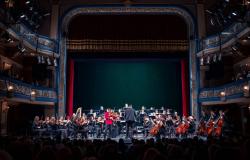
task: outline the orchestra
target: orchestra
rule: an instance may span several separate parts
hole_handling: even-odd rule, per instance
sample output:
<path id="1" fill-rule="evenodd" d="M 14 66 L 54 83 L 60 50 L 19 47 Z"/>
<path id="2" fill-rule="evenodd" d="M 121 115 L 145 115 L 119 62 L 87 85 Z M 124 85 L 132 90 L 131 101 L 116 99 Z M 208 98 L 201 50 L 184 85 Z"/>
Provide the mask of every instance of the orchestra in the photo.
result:
<path id="1" fill-rule="evenodd" d="M 198 122 L 194 116 L 180 116 L 177 112 L 173 112 L 169 109 L 165 110 L 153 110 L 151 109 L 148 111 L 143 107 L 141 111 L 134 111 L 133 113 L 135 120 L 134 125 L 132 127 L 132 131 L 129 130 L 127 122 L 132 121 L 127 119 L 129 109 L 125 108 L 116 111 L 109 108 L 104 112 L 99 111 L 95 112 L 91 111 L 87 113 L 83 113 L 81 108 L 70 117 L 69 116 L 65 117 L 47 117 L 43 120 L 37 116 L 35 116 L 32 127 L 34 136 L 49 136 L 52 138 L 57 137 L 74 139 L 75 138 L 87 139 L 90 138 L 114 138 L 124 136 L 127 138 L 134 138 L 134 132 L 141 133 L 143 138 L 148 138 L 152 137 L 159 138 L 190 138 L 194 136 L 210 136 L 221 137 L 223 134 L 224 112 L 220 110 L 217 114 L 213 111 L 210 111 L 209 117 L 203 110 Z M 131 131 L 132 135 L 128 137 Z"/>

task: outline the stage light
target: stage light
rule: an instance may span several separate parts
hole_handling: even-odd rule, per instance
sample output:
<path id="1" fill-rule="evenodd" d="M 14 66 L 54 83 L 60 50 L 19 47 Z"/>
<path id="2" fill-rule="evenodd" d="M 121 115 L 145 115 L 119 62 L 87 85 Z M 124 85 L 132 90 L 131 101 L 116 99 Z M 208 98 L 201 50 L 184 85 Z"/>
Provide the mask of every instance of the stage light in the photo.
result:
<path id="1" fill-rule="evenodd" d="M 213 18 L 210 18 L 210 24 L 213 26 L 215 26 L 215 23 Z"/>
<path id="2" fill-rule="evenodd" d="M 57 59 L 55 57 L 53 62 L 55 67 L 57 67 L 58 66 L 57 61 Z"/>
<path id="3" fill-rule="evenodd" d="M 221 61 L 222 59 L 222 55 L 221 51 L 218 55 L 218 61 Z"/>
<path id="4" fill-rule="evenodd" d="M 50 15 L 49 11 L 48 13 L 43 14 L 43 17 L 50 16 Z"/>
<path id="5" fill-rule="evenodd" d="M 204 58 L 202 56 L 200 59 L 200 64 L 201 66 L 204 65 Z"/>
<path id="6" fill-rule="evenodd" d="M 48 65 L 51 65 L 51 62 L 49 56 L 46 60 Z"/>
<path id="7" fill-rule="evenodd" d="M 216 62 L 217 60 L 217 55 L 215 53 L 213 56 L 213 62 Z"/>
<path id="8" fill-rule="evenodd" d="M 25 3 L 26 5 L 30 4 L 30 1 L 26 1 Z"/>
<path id="9" fill-rule="evenodd" d="M 14 42 L 13 39 L 9 38 L 7 41 L 7 42 L 12 43 Z"/>
<path id="10" fill-rule="evenodd" d="M 23 47 L 22 47 L 20 51 L 23 53 L 24 53 L 26 49 Z"/>
<path id="11" fill-rule="evenodd" d="M 39 64 L 41 63 L 41 56 L 37 56 L 38 65 Z"/>
<path id="12" fill-rule="evenodd" d="M 27 15 L 23 14 L 19 17 L 22 19 L 26 17 L 26 16 Z"/>
<path id="13" fill-rule="evenodd" d="M 210 59 L 211 59 L 209 55 L 207 57 L 206 63 L 209 64 L 210 64 Z"/>
<path id="14" fill-rule="evenodd" d="M 235 11 L 233 12 L 232 13 L 233 16 L 237 16 L 237 12 Z"/>
<path id="15" fill-rule="evenodd" d="M 45 60 L 43 56 L 41 56 L 41 63 L 44 64 L 45 62 Z"/>

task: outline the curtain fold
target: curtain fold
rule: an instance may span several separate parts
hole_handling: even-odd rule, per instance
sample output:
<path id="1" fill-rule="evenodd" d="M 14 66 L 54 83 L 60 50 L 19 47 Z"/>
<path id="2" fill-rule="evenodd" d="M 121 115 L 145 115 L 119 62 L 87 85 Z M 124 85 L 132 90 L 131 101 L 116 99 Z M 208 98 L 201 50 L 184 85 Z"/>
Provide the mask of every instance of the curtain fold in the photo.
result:
<path id="1" fill-rule="evenodd" d="M 185 59 L 182 59 L 181 62 L 181 76 L 182 92 L 182 112 L 183 116 L 187 116 L 188 115 L 188 111 L 189 105 L 188 106 L 189 101 L 188 96 L 189 95 L 188 92 L 188 85 L 187 78 L 188 80 L 187 74 L 188 76 L 187 72 L 188 73 L 187 63 Z"/>
<path id="2" fill-rule="evenodd" d="M 68 81 L 68 85 L 67 92 L 68 90 L 67 99 L 67 111 L 69 116 L 72 116 L 73 112 L 73 108 L 74 94 L 74 61 L 75 60 L 71 59 L 69 61 L 69 68 Z"/>

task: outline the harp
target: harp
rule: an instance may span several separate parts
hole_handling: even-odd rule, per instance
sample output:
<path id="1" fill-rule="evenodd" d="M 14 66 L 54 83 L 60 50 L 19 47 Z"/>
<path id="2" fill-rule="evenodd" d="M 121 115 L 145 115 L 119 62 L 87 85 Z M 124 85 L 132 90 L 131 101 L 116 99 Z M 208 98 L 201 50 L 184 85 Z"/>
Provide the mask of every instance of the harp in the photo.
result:
<path id="1" fill-rule="evenodd" d="M 75 116 L 76 114 L 76 118 L 80 118 L 82 115 L 82 108 L 80 106 L 77 110 Z"/>

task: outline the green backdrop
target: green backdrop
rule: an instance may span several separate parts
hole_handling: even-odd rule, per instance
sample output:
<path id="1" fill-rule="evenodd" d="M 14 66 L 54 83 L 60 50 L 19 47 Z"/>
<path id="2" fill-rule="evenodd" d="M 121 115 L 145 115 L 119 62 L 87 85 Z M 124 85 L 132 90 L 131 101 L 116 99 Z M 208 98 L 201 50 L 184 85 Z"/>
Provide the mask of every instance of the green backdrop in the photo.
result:
<path id="1" fill-rule="evenodd" d="M 131 104 L 138 109 L 143 105 L 148 108 L 150 107 L 161 108 L 162 106 L 174 109 L 181 113 L 181 82 L 180 61 L 172 59 L 132 59 L 134 60 L 126 59 L 88 59 L 86 60 L 76 60 L 75 63 L 74 92 L 74 110 L 80 106 L 85 110 L 92 108 L 97 109 L 101 106 L 115 108 L 117 109 L 124 106 L 125 103 Z"/>

